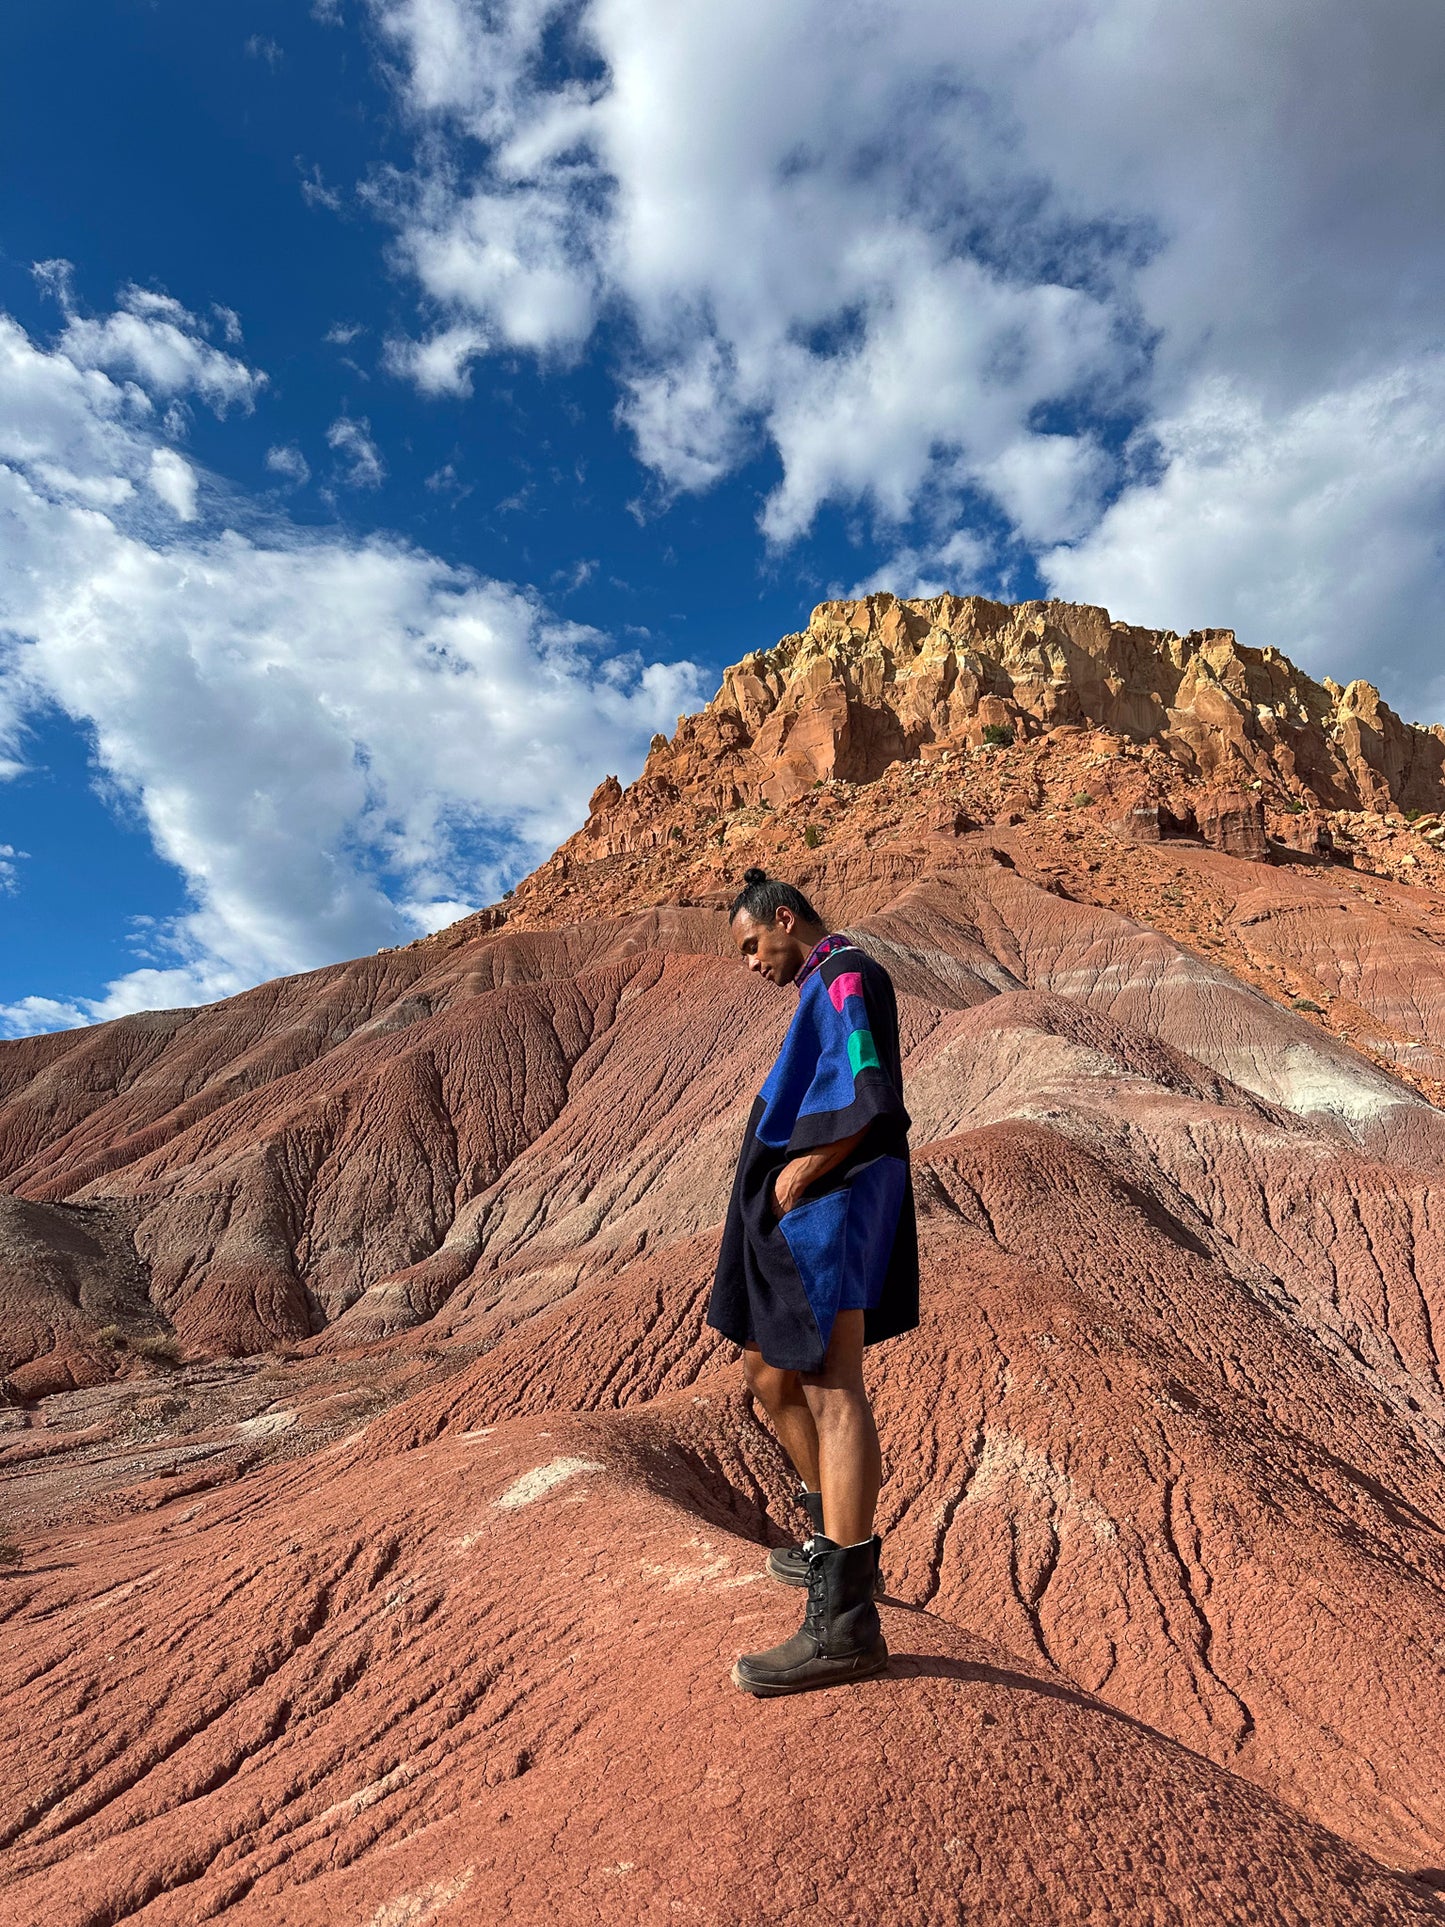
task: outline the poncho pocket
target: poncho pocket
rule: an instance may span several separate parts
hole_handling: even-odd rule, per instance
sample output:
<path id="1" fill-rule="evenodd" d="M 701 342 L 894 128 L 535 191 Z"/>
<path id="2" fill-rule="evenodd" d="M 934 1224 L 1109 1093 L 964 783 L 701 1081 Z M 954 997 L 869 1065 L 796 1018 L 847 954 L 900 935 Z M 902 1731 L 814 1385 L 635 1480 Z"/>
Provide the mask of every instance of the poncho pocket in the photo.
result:
<path id="1" fill-rule="evenodd" d="M 777 1221 L 777 1229 L 786 1242 L 826 1349 L 839 1310 L 869 1310 L 877 1305 L 885 1282 L 908 1173 L 904 1159 L 882 1155 L 853 1169 L 844 1185 L 821 1196 L 803 1201 Z"/>

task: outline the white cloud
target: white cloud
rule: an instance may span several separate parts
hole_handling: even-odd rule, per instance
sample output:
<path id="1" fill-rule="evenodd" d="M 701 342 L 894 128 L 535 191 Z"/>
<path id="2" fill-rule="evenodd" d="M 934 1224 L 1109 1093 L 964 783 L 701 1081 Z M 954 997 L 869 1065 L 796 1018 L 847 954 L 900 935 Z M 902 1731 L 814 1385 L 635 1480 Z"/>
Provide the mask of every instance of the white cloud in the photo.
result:
<path id="1" fill-rule="evenodd" d="M 430 492 L 451 497 L 457 502 L 473 492 L 474 484 L 464 484 L 460 479 L 454 462 L 448 462 L 425 478 L 424 485 Z"/>
<path id="2" fill-rule="evenodd" d="M 279 475 L 294 487 L 304 487 L 310 480 L 311 470 L 301 450 L 293 445 L 276 445 L 268 448 L 264 465 L 271 472 Z"/>
<path id="3" fill-rule="evenodd" d="M 485 352 L 489 344 L 487 335 L 471 324 L 458 324 L 441 330 L 421 342 L 396 337 L 386 343 L 385 358 L 389 371 L 405 379 L 410 378 L 425 395 L 466 397 L 472 394 L 471 361 Z"/>
<path id="4" fill-rule="evenodd" d="M 1437 184 L 1445 175 L 1445 47 L 1436 0 L 1221 0 L 1214 7 L 1166 8 L 1156 0 L 1019 0 L 1007 8 L 880 0 L 745 0 L 707 11 L 651 0 L 370 0 L 417 134 L 415 167 L 372 184 L 428 306 L 449 329 L 476 325 L 499 351 L 577 354 L 602 317 L 618 322 L 620 414 L 664 492 L 706 489 L 769 445 L 781 472 L 760 517 L 774 543 L 795 540 L 827 503 L 864 508 L 876 531 L 954 525 L 981 495 L 1015 541 L 1038 551 L 1075 543 L 1083 570 L 1091 532 L 1121 486 L 1137 531 L 1145 486 L 1117 452 L 1121 422 L 1177 439 L 1221 391 L 1267 465 L 1316 412 L 1353 414 L 1340 398 L 1402 386 L 1433 410 L 1418 371 L 1438 346 L 1445 273 Z M 1389 488 L 1354 491 L 1347 543 L 1325 552 L 1281 491 L 1255 491 L 1261 555 L 1273 548 L 1282 578 L 1320 569 L 1321 595 L 1347 594 L 1360 552 L 1413 542 L 1427 494 L 1410 493 L 1416 413 L 1379 410 Z M 1218 571 L 1195 580 L 1192 625 L 1268 601 Z M 1142 561 L 1111 581 L 1089 576 L 1122 612 Z M 926 567 L 928 544 L 893 536 Z M 1289 624 L 1249 638 L 1289 644 Z M 1414 648 L 1439 649 L 1433 622 Z"/>
<path id="5" fill-rule="evenodd" d="M 371 436 L 369 420 L 365 417 L 354 419 L 343 415 L 332 423 L 327 432 L 327 444 L 338 456 L 337 480 L 344 486 L 357 489 L 371 489 L 379 486 L 385 477 L 385 465 Z"/>
<path id="6" fill-rule="evenodd" d="M 153 493 L 184 523 L 197 520 L 198 477 L 192 466 L 172 448 L 159 448 L 152 451 L 148 480 Z"/>
<path id="7" fill-rule="evenodd" d="M 274 69 L 279 65 L 284 57 L 283 49 L 272 37 L 252 33 L 245 43 L 245 51 L 249 58 L 262 60 Z"/>
<path id="8" fill-rule="evenodd" d="M 580 268 L 576 257 L 577 223 L 562 190 L 518 185 L 505 193 L 477 191 L 459 199 L 429 182 L 413 193 L 395 187 L 388 201 L 402 228 L 402 247 L 423 285 L 444 307 L 475 315 L 484 323 L 486 332 L 513 346 L 540 351 L 576 349 L 592 330 L 596 306 L 594 276 Z"/>
<path id="9" fill-rule="evenodd" d="M 261 979 L 406 939 L 491 896 L 580 822 L 599 774 L 638 766 L 650 735 L 700 695 L 692 665 L 648 663 L 551 614 L 533 592 L 487 579 L 392 538 L 316 534 L 279 519 L 241 531 L 206 518 L 225 491 L 203 491 L 195 521 L 147 510 L 160 447 L 145 393 L 68 357 L 69 330 L 48 350 L 0 316 L 0 625 L 15 641 L 0 666 L 0 721 L 16 735 L 27 709 L 53 702 L 90 731 L 105 778 L 138 809 L 159 855 L 185 875 L 192 907 L 147 939 L 160 964 L 129 972 L 94 999 L 45 984 L 0 1015 L 11 1031 L 90 1021 L 133 1009 L 214 999 Z"/>
<path id="10" fill-rule="evenodd" d="M 168 397 L 185 392 L 198 394 L 220 416 L 236 405 L 249 412 L 267 378 L 205 341 L 202 324 L 177 301 L 162 293 L 133 286 L 122 289 L 119 309 L 104 318 L 83 317 L 71 311 L 59 347 L 66 359 L 78 367 L 131 375 L 151 398 Z"/>
<path id="11" fill-rule="evenodd" d="M 18 863 L 26 859 L 28 853 L 17 849 L 8 843 L 0 843 L 0 895 L 13 894 L 17 888 L 19 875 Z"/>
<path id="12" fill-rule="evenodd" d="M 73 1028 L 100 1019 L 90 1017 L 79 1005 L 55 999 L 32 995 L 8 1004 L 0 1004 L 0 1036 L 14 1037 Z"/>
<path id="13" fill-rule="evenodd" d="M 1054 594 L 1126 608 L 1133 620 L 1185 630 L 1205 624 L 1234 626 L 1247 641 L 1271 639 L 1301 663 L 1349 676 L 1365 654 L 1414 716 L 1445 712 L 1445 685 L 1433 616 L 1441 589 L 1441 529 L 1445 522 L 1445 353 L 1288 407 L 1270 408 L 1242 384 L 1217 378 L 1200 383 L 1179 413 L 1157 423 L 1152 431 L 1163 471 L 1126 489 L 1084 541 L 1046 554 L 1041 564 Z"/>
<path id="14" fill-rule="evenodd" d="M 965 594 L 979 592 L 992 560 L 989 543 L 968 530 L 959 530 L 924 548 L 906 546 L 898 550 L 883 564 L 844 593 L 851 599 L 885 591 L 903 598 L 929 598 L 946 593 Z"/>
<path id="15" fill-rule="evenodd" d="M 745 411 L 738 397 L 735 373 L 717 341 L 699 342 L 686 357 L 627 379 L 619 414 L 650 462 L 673 489 L 704 490 L 735 466 L 746 447 Z"/>

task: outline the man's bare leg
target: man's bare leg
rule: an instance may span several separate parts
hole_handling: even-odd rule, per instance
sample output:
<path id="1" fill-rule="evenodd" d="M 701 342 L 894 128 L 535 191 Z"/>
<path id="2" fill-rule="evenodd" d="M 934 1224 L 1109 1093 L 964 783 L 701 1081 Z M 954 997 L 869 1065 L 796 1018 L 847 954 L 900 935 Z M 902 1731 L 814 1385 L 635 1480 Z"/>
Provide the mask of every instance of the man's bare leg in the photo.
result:
<path id="1" fill-rule="evenodd" d="M 881 1455 L 876 1427 L 863 1379 L 863 1311 L 844 1311 L 837 1316 L 821 1373 L 796 1375 L 813 1425 L 822 1494 L 826 1536 L 839 1546 L 853 1546 L 871 1538 L 881 1475 Z"/>
<path id="2" fill-rule="evenodd" d="M 807 1564 L 808 1605 L 802 1628 L 784 1643 L 760 1653 L 741 1655 L 732 1671 L 733 1684 L 752 1695 L 766 1697 L 871 1678 L 887 1667 L 888 1652 L 875 1599 L 879 1573 L 871 1526 L 882 1472 L 877 1435 L 862 1377 L 863 1313 L 849 1311 L 838 1316 L 821 1372 L 799 1375 L 802 1394 L 814 1421 L 820 1460 L 824 1533 L 810 1542 Z"/>
<path id="3" fill-rule="evenodd" d="M 744 1349 L 743 1362 L 745 1379 L 749 1389 L 762 1405 L 777 1436 L 804 1485 L 814 1492 L 819 1490 L 819 1441 L 812 1411 L 803 1391 L 799 1373 L 768 1366 L 755 1346 Z"/>

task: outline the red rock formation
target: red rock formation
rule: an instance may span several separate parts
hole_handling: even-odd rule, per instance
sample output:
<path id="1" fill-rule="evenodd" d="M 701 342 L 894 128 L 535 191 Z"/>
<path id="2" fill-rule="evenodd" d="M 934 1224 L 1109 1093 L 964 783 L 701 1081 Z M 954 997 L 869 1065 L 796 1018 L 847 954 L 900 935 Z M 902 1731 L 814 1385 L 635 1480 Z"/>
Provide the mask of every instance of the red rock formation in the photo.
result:
<path id="1" fill-rule="evenodd" d="M 1445 808 L 1445 728 L 1416 729 L 1401 722 L 1368 683 L 1315 683 L 1274 650 L 1242 647 L 1228 631 L 1201 631 L 1184 638 L 1112 622 L 1103 609 L 1055 603 L 996 604 L 977 597 L 905 602 L 881 594 L 860 602 L 825 603 L 814 610 L 809 629 L 730 668 L 713 703 L 654 744 L 641 778 L 625 793 L 613 778 L 597 790 L 584 836 L 605 855 L 651 848 L 675 826 L 680 803 L 694 825 L 748 804 L 782 808 L 828 780 L 868 784 L 899 760 L 985 746 L 988 730 L 1029 737 L 1063 727 L 1105 730 L 1120 744 L 1158 743 L 1181 772 L 1228 786 L 1255 780 L 1288 797 L 1304 796 L 1332 809 Z M 1252 836 L 1235 854 L 1263 855 Z"/>
<path id="2" fill-rule="evenodd" d="M 8 1773 L 0 1920 L 891 1920 L 1428 1921 L 1445 1911 L 1409 1871 L 1445 1867 L 1438 1653 L 1445 1648 L 1445 1224 L 1437 1200 L 1445 1082 L 1445 871 L 1436 818 L 1439 737 L 1218 634 L 1159 639 L 1086 609 L 881 599 L 821 609 L 808 632 L 731 670 L 719 700 L 654 748 L 639 784 L 600 786 L 589 824 L 499 908 L 410 947 L 222 1003 L 0 1048 L 0 1273 L 12 1394 L 42 1401 L 0 1412 L 0 1465 L 22 1558 L 0 1574 Z M 787 1010 L 732 957 L 722 908 L 747 861 L 795 874 L 890 967 L 900 991 L 924 1249 L 924 1326 L 877 1354 L 891 1678 L 820 1703 L 749 1705 L 725 1683 L 731 1654 L 783 1631 L 797 1603 L 758 1578 L 762 1545 L 789 1524 L 786 1470 L 702 1314 L 733 1148 Z M 838 1787 L 869 1809 L 868 1854 L 836 1823 Z M 173 1372 L 145 1338 L 173 1337 L 192 1362 Z"/>

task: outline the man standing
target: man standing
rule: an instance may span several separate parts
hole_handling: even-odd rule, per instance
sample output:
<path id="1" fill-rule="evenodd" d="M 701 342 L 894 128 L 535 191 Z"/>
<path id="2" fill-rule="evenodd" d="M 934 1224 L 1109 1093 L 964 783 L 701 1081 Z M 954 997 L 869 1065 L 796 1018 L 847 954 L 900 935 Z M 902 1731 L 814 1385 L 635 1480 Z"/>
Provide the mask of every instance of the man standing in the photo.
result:
<path id="1" fill-rule="evenodd" d="M 805 1544 L 769 1554 L 772 1576 L 808 1590 L 807 1610 L 801 1630 L 777 1648 L 739 1658 L 731 1676 L 742 1691 L 770 1696 L 869 1677 L 885 1668 L 888 1654 L 874 1600 L 880 1548 L 872 1527 L 882 1468 L 877 1433 L 862 1374 L 863 1348 L 918 1324 L 918 1259 L 894 991 L 886 970 L 846 938 L 830 934 L 798 888 L 750 868 L 731 910 L 731 933 L 748 967 L 776 986 L 796 985 L 799 1000 L 781 1050 L 750 1114 L 726 1222 L 707 1322 L 744 1347 L 744 1372 L 802 1481 L 801 1501 L 815 1529 Z"/>

